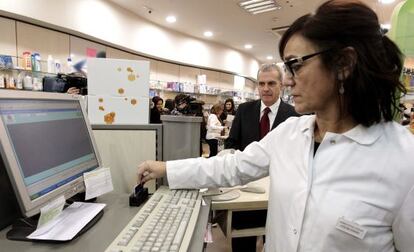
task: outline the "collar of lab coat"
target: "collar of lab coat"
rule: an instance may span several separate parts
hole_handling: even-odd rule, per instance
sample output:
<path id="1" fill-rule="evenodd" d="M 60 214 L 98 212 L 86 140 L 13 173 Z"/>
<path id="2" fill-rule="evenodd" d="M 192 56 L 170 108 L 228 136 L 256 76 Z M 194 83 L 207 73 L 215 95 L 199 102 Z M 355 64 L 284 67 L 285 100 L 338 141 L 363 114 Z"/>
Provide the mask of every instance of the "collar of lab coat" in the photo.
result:
<path id="1" fill-rule="evenodd" d="M 379 127 L 382 123 L 371 125 L 373 126 L 367 127 L 363 126 L 359 124 L 353 128 L 348 131 L 341 134 L 342 135 L 362 145 L 370 145 L 374 143 L 381 135 L 383 131 L 383 127 Z M 305 135 L 309 137 L 313 137 L 314 128 L 315 124 L 315 119 L 316 119 L 315 115 L 310 115 L 305 121 L 302 125 L 301 130 Z"/>

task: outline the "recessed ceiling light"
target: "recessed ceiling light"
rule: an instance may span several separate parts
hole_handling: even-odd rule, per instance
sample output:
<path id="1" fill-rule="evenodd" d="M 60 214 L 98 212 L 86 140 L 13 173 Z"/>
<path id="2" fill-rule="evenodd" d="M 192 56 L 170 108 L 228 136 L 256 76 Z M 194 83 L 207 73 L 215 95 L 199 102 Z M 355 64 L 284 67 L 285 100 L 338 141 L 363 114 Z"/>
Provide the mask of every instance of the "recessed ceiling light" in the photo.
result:
<path id="1" fill-rule="evenodd" d="M 212 37 L 213 35 L 214 34 L 210 31 L 205 31 L 204 34 L 204 36 L 208 37 Z"/>
<path id="2" fill-rule="evenodd" d="M 170 23 L 175 23 L 176 21 L 176 17 L 174 16 L 167 16 L 166 19 L 167 22 Z"/>
<path id="3" fill-rule="evenodd" d="M 244 47 L 246 49 L 251 49 L 253 46 L 250 44 L 245 44 Z"/>
<path id="4" fill-rule="evenodd" d="M 377 1 L 383 4 L 390 4 L 396 1 L 394 0 L 379 0 Z"/>
<path id="5" fill-rule="evenodd" d="M 270 55 L 265 58 L 268 60 L 272 60 L 273 58 L 273 56 L 270 56 Z"/>
<path id="6" fill-rule="evenodd" d="M 281 9 L 281 6 L 277 4 L 275 0 L 247 0 L 239 3 L 239 6 L 248 12 L 255 15 L 256 14 L 262 13 L 275 10 Z"/>

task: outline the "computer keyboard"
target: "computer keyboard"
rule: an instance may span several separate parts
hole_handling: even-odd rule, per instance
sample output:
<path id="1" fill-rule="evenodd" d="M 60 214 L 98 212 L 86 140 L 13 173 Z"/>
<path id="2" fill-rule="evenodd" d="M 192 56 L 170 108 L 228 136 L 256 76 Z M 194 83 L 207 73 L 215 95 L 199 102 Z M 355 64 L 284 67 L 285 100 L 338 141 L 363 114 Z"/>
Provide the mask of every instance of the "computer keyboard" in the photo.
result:
<path id="1" fill-rule="evenodd" d="M 201 194 L 196 190 L 171 190 L 163 186 L 158 189 L 115 239 L 106 250 L 108 252 L 124 252 L 128 251 L 133 252 L 175 252 L 183 252 L 187 251 L 197 220 L 200 209 L 201 201 Z"/>

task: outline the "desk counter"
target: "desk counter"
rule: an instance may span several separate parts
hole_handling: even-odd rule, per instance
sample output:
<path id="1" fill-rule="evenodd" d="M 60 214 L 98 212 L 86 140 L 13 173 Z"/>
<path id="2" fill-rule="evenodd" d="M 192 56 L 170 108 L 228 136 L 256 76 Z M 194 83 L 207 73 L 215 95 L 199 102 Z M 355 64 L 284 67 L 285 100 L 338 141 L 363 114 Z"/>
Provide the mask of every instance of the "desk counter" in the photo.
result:
<path id="1" fill-rule="evenodd" d="M 6 234 L 10 227 L 6 228 L 0 232 L 0 250 L 11 252 L 37 252 L 54 251 L 58 250 L 64 252 L 71 252 L 75 251 L 84 252 L 91 252 L 104 251 L 135 215 L 140 208 L 128 206 L 128 194 L 110 193 L 98 198 L 97 202 L 108 204 L 104 209 L 104 215 L 93 227 L 76 239 L 69 242 L 61 243 L 28 242 L 18 241 L 11 241 L 6 238 Z M 209 201 L 206 206 L 202 206 L 189 248 L 189 251 L 202 251 L 203 249 L 205 227 L 207 226 L 208 214 L 210 206 Z"/>
<path id="2" fill-rule="evenodd" d="M 269 177 L 266 177 L 250 183 L 247 185 L 260 186 L 266 190 L 266 192 L 261 194 L 259 193 L 244 192 L 240 191 L 240 197 L 233 200 L 225 201 L 212 201 L 212 210 L 244 210 L 242 211 L 267 209 L 268 203 L 269 191 L 268 193 L 269 187 Z M 224 188 L 225 191 L 228 188 Z M 234 189 L 237 190 L 239 189 Z"/>

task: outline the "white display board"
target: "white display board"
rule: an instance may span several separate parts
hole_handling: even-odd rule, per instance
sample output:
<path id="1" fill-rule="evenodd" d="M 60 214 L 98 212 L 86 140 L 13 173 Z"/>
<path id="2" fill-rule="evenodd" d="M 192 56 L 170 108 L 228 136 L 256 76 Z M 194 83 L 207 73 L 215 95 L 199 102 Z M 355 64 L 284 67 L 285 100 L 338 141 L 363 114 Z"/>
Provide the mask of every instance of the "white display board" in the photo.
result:
<path id="1" fill-rule="evenodd" d="M 149 61 L 141 61 L 117 59 L 87 58 L 88 72 L 88 114 L 91 124 L 127 124 L 131 125 L 138 124 L 149 124 Z"/>

